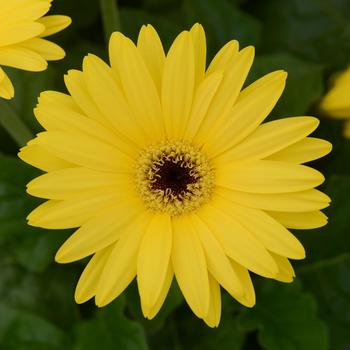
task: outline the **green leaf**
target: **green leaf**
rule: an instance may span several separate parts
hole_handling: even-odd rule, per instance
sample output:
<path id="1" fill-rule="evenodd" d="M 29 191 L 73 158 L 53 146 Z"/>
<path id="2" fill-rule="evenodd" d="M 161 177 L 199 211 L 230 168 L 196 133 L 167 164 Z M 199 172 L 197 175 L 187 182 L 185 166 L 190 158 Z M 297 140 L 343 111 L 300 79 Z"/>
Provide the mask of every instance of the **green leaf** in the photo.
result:
<path id="1" fill-rule="evenodd" d="M 327 323 L 330 329 L 331 350 L 342 350 L 350 345 L 349 331 L 350 327 L 350 318 L 347 310 L 350 310 L 350 286 L 349 282 L 350 266 L 350 243 L 349 238 L 350 216 L 349 218 L 350 206 L 349 196 L 350 190 L 350 175 L 332 175 L 328 181 L 325 190 L 329 194 L 332 199 L 331 205 L 327 211 L 329 217 L 329 221 L 328 225 L 311 233 L 303 232 L 300 236 L 308 252 L 308 259 L 303 264 L 299 264 L 297 271 L 297 275 L 301 277 L 306 287 L 315 295 L 319 302 L 320 310 L 320 315 Z"/>
<path id="2" fill-rule="evenodd" d="M 234 39 L 239 40 L 241 48 L 247 45 L 259 46 L 261 38 L 261 25 L 254 17 L 242 11 L 232 3 L 227 0 L 208 0 L 204 1 L 200 0 L 184 0 L 184 9 L 188 24 L 191 25 L 196 22 L 201 23 L 205 28 L 208 38 L 210 56 L 228 41 Z"/>
<path id="3" fill-rule="evenodd" d="M 7 324 L 6 330 L 2 336 L 1 344 L 1 348 L 5 350 L 45 350 L 43 349 L 52 350 L 66 349 L 68 344 L 66 336 L 62 330 L 43 318 L 31 313 L 24 311 L 19 311 L 5 306 L 6 314 L 5 316 Z M 4 311 L 4 307 L 0 306 L 0 310 Z"/>
<path id="4" fill-rule="evenodd" d="M 254 9 L 255 13 L 260 17 L 264 24 L 264 49 L 271 52 L 282 51 L 289 51 L 317 63 L 322 62 L 328 65 L 342 65 L 347 64 L 350 51 L 350 22 L 348 14 L 349 10 L 349 1 L 317 0 L 291 0 L 287 1 L 269 0 L 257 4 Z"/>
<path id="5" fill-rule="evenodd" d="M 168 337 L 174 339 L 178 338 L 177 343 L 174 349 L 209 350 L 215 349 L 226 350 L 241 350 L 246 336 L 246 330 L 241 328 L 237 321 L 237 315 L 243 308 L 229 295 L 222 290 L 222 312 L 220 324 L 217 328 L 210 328 L 202 320 L 197 318 L 190 312 L 189 308 L 186 304 L 178 310 L 176 314 L 172 319 L 173 323 L 167 324 L 168 332 Z M 161 348 L 156 342 L 154 348 Z M 162 343 L 169 344 L 165 338 Z M 161 330 L 160 334 L 164 333 Z"/>
<path id="6" fill-rule="evenodd" d="M 241 326 L 248 330 L 258 330 L 258 339 L 260 344 L 264 349 L 271 350 L 324 350 L 328 349 L 328 337 L 327 330 L 324 323 L 317 316 L 317 308 L 315 299 L 311 294 L 303 292 L 299 283 L 295 282 L 292 284 L 284 284 L 277 282 L 270 282 L 264 281 L 263 288 L 257 294 L 257 303 L 255 307 L 251 309 L 247 309 L 240 317 L 240 322 Z"/>
<path id="7" fill-rule="evenodd" d="M 34 116 L 33 110 L 37 103 L 37 100 L 40 93 L 45 90 L 52 89 L 56 72 L 50 63 L 49 68 L 42 72 L 30 72 L 11 69 L 7 69 L 8 72 L 15 87 L 15 97 L 10 102 L 13 108 L 16 112 L 31 129 L 37 132 L 42 131 L 42 128 Z"/>
<path id="8" fill-rule="evenodd" d="M 281 69 L 288 71 L 288 76 L 285 90 L 277 105 L 272 113 L 275 116 L 280 116 L 301 115 L 306 113 L 309 109 L 319 98 L 323 92 L 323 70 L 321 66 L 301 60 L 294 56 L 285 53 L 281 54 L 273 54 L 257 56 L 248 80 L 251 82 L 270 72 Z"/>
<path id="9" fill-rule="evenodd" d="M 345 260 L 340 261 L 335 265 L 324 266 L 308 271 L 300 275 L 309 291 L 313 293 L 319 301 L 320 316 L 328 324 L 330 331 L 331 350 L 343 350 L 350 347 L 349 328 L 350 330 L 350 313 L 347 311 L 350 310 L 350 285 L 349 281 L 350 271 L 350 252 Z"/>
<path id="10" fill-rule="evenodd" d="M 66 237 L 63 231 L 53 233 L 45 230 L 28 226 L 25 219 L 29 212 L 37 206 L 41 201 L 26 194 L 25 189 L 26 184 L 33 178 L 41 173 L 39 171 L 16 158 L 0 156 L 0 244 L 17 247 L 12 251 L 12 256 L 27 269 L 32 271 L 39 272 L 45 270 L 53 260 L 54 253 Z"/>
<path id="11" fill-rule="evenodd" d="M 96 314 L 94 318 L 90 320 L 78 323 L 76 329 L 76 343 L 75 350 L 108 350 L 112 349 L 135 350 L 147 350 L 148 346 L 144 332 L 140 324 L 127 318 L 124 313 L 125 305 L 125 298 L 121 296 L 107 307 L 96 311 Z"/>

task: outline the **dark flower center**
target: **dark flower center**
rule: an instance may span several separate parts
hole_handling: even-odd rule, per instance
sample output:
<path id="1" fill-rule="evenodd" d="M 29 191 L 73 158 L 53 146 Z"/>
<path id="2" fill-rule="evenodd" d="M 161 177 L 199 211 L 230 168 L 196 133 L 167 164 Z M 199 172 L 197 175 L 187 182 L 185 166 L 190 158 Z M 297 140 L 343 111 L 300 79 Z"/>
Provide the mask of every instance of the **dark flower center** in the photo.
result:
<path id="1" fill-rule="evenodd" d="M 214 171 L 208 159 L 202 154 L 201 150 L 183 141 L 166 140 L 158 144 L 151 145 L 141 152 L 137 161 L 135 175 L 136 189 L 147 208 L 155 212 L 166 213 L 172 216 L 176 216 L 191 212 L 195 210 L 208 201 L 212 194 L 214 187 Z"/>
<path id="2" fill-rule="evenodd" d="M 198 179 L 191 173 L 191 168 L 187 167 L 183 164 L 178 162 L 177 163 L 172 160 L 165 160 L 162 164 L 158 166 L 154 174 L 154 181 L 151 185 L 152 189 L 155 190 L 171 191 L 172 194 L 177 197 L 181 196 L 183 193 L 188 191 L 188 185 L 196 183 Z"/>

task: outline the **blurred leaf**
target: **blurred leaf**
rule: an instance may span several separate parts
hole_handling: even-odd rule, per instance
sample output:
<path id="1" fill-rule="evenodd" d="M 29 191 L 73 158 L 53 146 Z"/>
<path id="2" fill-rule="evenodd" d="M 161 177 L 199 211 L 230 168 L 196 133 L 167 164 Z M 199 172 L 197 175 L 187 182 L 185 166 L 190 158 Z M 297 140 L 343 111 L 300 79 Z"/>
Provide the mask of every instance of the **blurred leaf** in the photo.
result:
<path id="1" fill-rule="evenodd" d="M 181 308 L 177 314 L 175 319 L 178 330 L 179 343 L 182 345 L 183 349 L 198 350 L 210 350 L 214 349 L 227 350 L 238 350 L 242 349 L 243 343 L 245 338 L 246 330 L 241 328 L 237 321 L 237 315 L 243 308 L 229 295 L 226 292 L 222 291 L 222 312 L 220 324 L 217 328 L 210 328 L 201 320 L 195 317 L 190 311 L 187 305 Z"/>
<path id="2" fill-rule="evenodd" d="M 24 311 L 18 311 L 14 309 L 7 308 L 6 312 L 7 328 L 5 333 L 2 338 L 1 345 L 1 349 L 6 350 L 52 350 L 67 349 L 68 340 L 63 332 L 53 324 L 38 316 Z"/>
<path id="3" fill-rule="evenodd" d="M 77 324 L 76 333 L 77 337 L 75 350 L 108 350 L 112 349 L 135 350 L 147 350 L 148 346 L 144 332 L 142 328 L 138 323 L 127 318 L 124 313 L 125 305 L 125 298 L 119 295 L 118 299 L 108 306 L 96 311 L 96 317 L 90 320 L 82 322 Z"/>
<path id="4" fill-rule="evenodd" d="M 241 326 L 249 330 L 259 330 L 258 339 L 260 344 L 264 349 L 271 350 L 324 350 L 328 349 L 328 334 L 325 325 L 317 316 L 317 312 L 316 301 L 312 295 L 302 291 L 299 283 L 295 282 L 291 284 L 283 284 L 273 281 L 264 284 L 258 295 L 257 303 L 255 307 L 251 309 L 246 309 L 240 318 Z"/>
<path id="5" fill-rule="evenodd" d="M 253 81 L 270 72 L 281 69 L 288 71 L 288 76 L 285 90 L 277 105 L 271 114 L 280 116 L 301 115 L 305 114 L 313 103 L 320 97 L 323 91 L 323 71 L 321 66 L 320 66 L 303 61 L 291 55 L 285 54 L 280 54 L 262 55 L 257 57 L 254 64 L 248 80 Z"/>
<path id="6" fill-rule="evenodd" d="M 64 236 L 59 234 L 28 226 L 25 219 L 28 214 L 40 201 L 26 194 L 25 189 L 26 184 L 34 177 L 40 174 L 39 171 L 16 158 L 0 156 L 0 243 L 17 246 L 13 251 L 13 257 L 24 266 L 31 271 L 43 271 L 53 260 L 54 253 L 63 240 Z"/>
<path id="7" fill-rule="evenodd" d="M 236 6 L 227 0 L 209 0 L 205 1 L 199 0 L 184 0 L 184 9 L 188 24 L 191 25 L 197 22 L 201 23 L 204 27 L 205 31 L 207 32 L 210 56 L 211 56 L 227 42 L 233 39 L 236 39 L 240 41 L 240 46 L 243 47 L 249 45 L 258 46 L 260 42 L 261 26 L 259 22 L 252 16 L 242 11 Z"/>
<path id="8" fill-rule="evenodd" d="M 350 310 L 350 286 L 349 282 L 350 262 L 350 242 L 348 238 L 350 223 L 350 203 L 348 194 L 350 193 L 350 175 L 333 175 L 328 179 L 325 190 L 330 196 L 332 200 L 331 206 L 326 211 L 329 217 L 329 221 L 328 225 L 310 233 L 304 231 L 298 234 L 300 237 L 308 253 L 308 257 L 307 261 L 298 264 L 297 275 L 301 277 L 306 287 L 315 295 L 319 302 L 320 311 L 320 315 L 327 323 L 330 329 L 331 350 L 344 350 L 346 345 L 350 346 L 350 339 L 348 331 L 350 327 L 350 319 L 348 310 Z M 344 166 L 348 166 L 346 161 L 343 159 Z M 341 157 L 337 159 L 341 163 Z M 339 154 L 334 157 L 339 157 Z"/>
<path id="9" fill-rule="evenodd" d="M 35 272 L 41 272 L 45 270 L 51 262 L 54 262 L 54 256 L 57 250 L 62 243 L 65 236 L 60 233 L 40 230 L 41 231 L 35 229 L 36 232 L 28 233 L 28 237 L 25 239 L 20 241 L 17 247 L 16 251 L 16 255 L 19 262 L 29 270 Z"/>
<path id="10" fill-rule="evenodd" d="M 264 49 L 268 51 L 279 51 L 281 50 L 290 51 L 318 63 L 322 62 L 328 65 L 333 64 L 338 65 L 342 65 L 346 63 L 350 54 L 350 38 L 349 1 L 319 0 L 290 0 L 286 1 L 272 0 L 258 2 L 254 8 L 255 13 L 264 21 Z"/>
<path id="11" fill-rule="evenodd" d="M 17 114 L 21 116 L 27 126 L 34 131 L 37 132 L 42 129 L 34 116 L 33 110 L 37 103 L 37 99 L 41 91 L 52 89 L 55 76 L 55 71 L 50 64 L 47 70 L 40 72 L 29 72 L 12 69 L 9 72 L 15 88 L 15 97 L 10 102 Z"/>
<path id="12" fill-rule="evenodd" d="M 331 350 L 341 350 L 348 349 L 350 345 L 349 328 L 350 330 L 350 278 L 350 251 L 346 260 L 340 261 L 335 265 L 317 266 L 317 269 L 310 270 L 300 275 L 303 279 L 305 284 L 312 293 L 316 296 L 320 310 L 320 315 L 329 326 L 330 332 Z M 324 261 L 325 265 L 328 262 Z"/>

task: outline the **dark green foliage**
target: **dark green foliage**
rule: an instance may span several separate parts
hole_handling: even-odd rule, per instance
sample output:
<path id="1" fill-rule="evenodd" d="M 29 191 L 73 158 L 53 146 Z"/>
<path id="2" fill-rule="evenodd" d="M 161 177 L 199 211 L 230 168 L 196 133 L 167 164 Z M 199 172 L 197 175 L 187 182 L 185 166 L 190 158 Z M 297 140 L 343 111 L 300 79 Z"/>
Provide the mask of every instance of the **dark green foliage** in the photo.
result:
<path id="1" fill-rule="evenodd" d="M 258 336 L 259 342 L 264 349 L 279 350 L 279 349 L 292 350 L 324 350 L 328 349 L 328 336 L 325 324 L 318 319 L 315 299 L 311 294 L 303 293 L 298 282 L 291 284 L 277 284 L 275 281 L 268 284 L 266 282 L 258 292 L 257 306 L 250 310 L 245 310 L 239 318 L 240 325 L 249 331 L 258 330 Z"/>
<path id="2" fill-rule="evenodd" d="M 248 79 L 249 83 L 272 70 L 283 69 L 289 73 L 285 92 L 272 113 L 271 118 L 296 115 L 315 115 L 322 120 L 316 135 L 333 142 L 334 148 L 332 155 L 312 164 L 324 173 L 327 180 L 322 189 L 332 197 L 332 205 L 327 211 L 330 221 L 328 226 L 320 229 L 296 233 L 307 249 L 307 259 L 294 264 L 298 278 L 294 284 L 288 285 L 254 277 L 257 292 L 257 305 L 252 310 L 242 307 L 224 292 L 222 320 L 218 329 L 211 329 L 193 315 L 185 303 L 176 283 L 173 284 L 162 310 L 153 321 L 145 320 L 141 313 L 136 284 L 132 284 L 124 295 L 105 308 L 99 310 L 91 301 L 81 306 L 74 303 L 74 288 L 85 263 L 62 265 L 54 264 L 54 253 L 71 232 L 38 229 L 27 226 L 25 218 L 40 201 L 25 194 L 25 184 L 41 173 L 16 158 L 17 148 L 4 131 L 0 132 L 0 350 L 181 350 L 345 350 L 350 348 L 350 148 L 350 142 L 342 137 L 342 122 L 324 118 L 317 109 L 317 102 L 328 87 L 329 77 L 350 63 L 350 0 L 119 0 L 121 25 L 124 33 L 136 40 L 141 25 L 151 23 L 157 28 L 167 50 L 177 33 L 198 21 L 204 25 L 208 42 L 208 60 L 212 58 L 217 50 L 230 39 L 238 39 L 241 46 L 256 45 L 256 59 Z M 52 38 L 66 49 L 67 56 L 63 61 L 51 63 L 47 71 L 38 74 L 7 69 L 16 87 L 16 98 L 9 103 L 35 134 L 41 130 L 32 113 L 38 94 L 44 90 L 64 90 L 63 75 L 70 68 L 80 68 L 85 54 L 94 53 L 107 60 L 107 55 L 98 0 L 54 0 L 52 12 L 70 15 L 73 19 L 73 26 Z"/>

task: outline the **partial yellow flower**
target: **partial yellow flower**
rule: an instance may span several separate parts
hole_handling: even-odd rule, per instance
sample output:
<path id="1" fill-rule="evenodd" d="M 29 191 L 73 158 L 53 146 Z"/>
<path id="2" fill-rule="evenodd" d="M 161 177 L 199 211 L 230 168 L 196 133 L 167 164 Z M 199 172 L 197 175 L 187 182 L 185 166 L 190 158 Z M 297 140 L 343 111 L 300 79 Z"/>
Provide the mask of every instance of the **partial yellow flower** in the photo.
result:
<path id="1" fill-rule="evenodd" d="M 57 15 L 43 16 L 49 11 L 52 0 L 0 0 L 0 98 L 12 99 L 14 95 L 14 88 L 10 80 L 4 71 L 1 66 L 7 66 L 29 71 L 44 71 L 47 67 L 47 61 L 61 59 L 66 55 L 61 47 L 43 38 L 56 33 L 64 29 L 71 23 L 71 19 L 66 16 Z"/>
<path id="2" fill-rule="evenodd" d="M 344 136 L 350 139 L 350 66 L 346 70 L 340 73 L 336 76 L 332 82 L 332 85 L 330 89 L 321 101 L 319 106 L 321 111 L 325 114 L 331 117 L 345 120 L 344 131 Z"/>
<path id="3" fill-rule="evenodd" d="M 31 195 L 48 199 L 28 216 L 29 225 L 53 229 L 80 228 L 61 246 L 55 258 L 59 263 L 67 263 L 92 255 L 77 285 L 75 299 L 80 304 L 94 297 L 97 306 L 104 306 L 118 297 L 136 276 L 144 316 L 151 319 L 157 314 L 165 299 L 174 276 L 188 304 L 195 314 L 212 327 L 219 325 L 221 310 L 220 285 L 241 303 L 249 307 L 255 305 L 255 294 L 249 272 L 290 283 L 295 275 L 288 259 L 304 259 L 304 248 L 287 228 L 308 229 L 325 225 L 328 218 L 319 210 L 328 206 L 330 199 L 315 188 L 325 180 L 318 171 L 300 164 L 322 157 L 331 150 L 330 142 L 307 136 L 319 126 L 316 118 L 305 116 L 282 119 L 261 124 L 273 108 L 283 91 L 287 74 L 283 70 L 270 73 L 241 90 L 253 61 L 254 49 L 249 47 L 239 50 L 237 41 L 231 41 L 222 48 L 206 69 L 206 41 L 203 27 L 197 24 L 178 35 L 166 56 L 156 30 L 150 25 L 141 27 L 137 45 L 118 31 L 111 36 L 109 49 L 110 66 L 92 54 L 84 58 L 82 71 L 72 70 L 64 77 L 69 94 L 47 91 L 41 94 L 35 115 L 45 130 L 20 151 L 19 157 L 47 173 L 31 181 L 27 190 Z"/>

